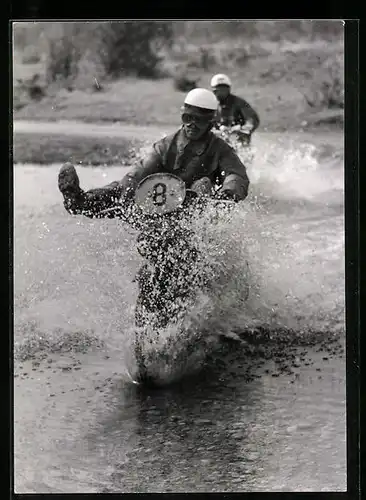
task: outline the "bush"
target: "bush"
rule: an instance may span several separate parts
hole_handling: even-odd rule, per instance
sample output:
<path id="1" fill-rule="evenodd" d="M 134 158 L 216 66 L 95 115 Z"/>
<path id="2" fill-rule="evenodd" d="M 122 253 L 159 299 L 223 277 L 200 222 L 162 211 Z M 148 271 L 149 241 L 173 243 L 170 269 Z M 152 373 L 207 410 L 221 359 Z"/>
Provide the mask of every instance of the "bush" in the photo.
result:
<path id="1" fill-rule="evenodd" d="M 17 83 L 13 87 L 13 109 L 18 110 L 29 104 L 30 101 L 40 101 L 46 95 L 45 90 L 40 83 L 38 74 L 35 74 L 32 78 L 27 80 L 17 79 Z"/>
<path id="2" fill-rule="evenodd" d="M 340 53 L 330 57 L 325 62 L 323 66 L 319 68 L 316 72 L 309 92 L 303 94 L 309 106 L 316 109 L 324 108 L 331 109 L 344 109 L 344 64 L 343 57 Z"/>
<path id="3" fill-rule="evenodd" d="M 191 77 L 188 75 L 178 74 L 178 75 L 174 77 L 173 81 L 175 89 L 182 92 L 187 92 L 197 87 L 197 85 L 199 78 L 195 78 Z"/>
<path id="4" fill-rule="evenodd" d="M 46 77 L 48 82 L 51 83 L 61 80 L 65 80 L 69 81 L 76 78 L 78 71 L 78 65 L 80 58 L 80 51 L 74 42 L 72 37 L 65 34 L 58 37 L 48 39 L 48 51 L 46 63 Z"/>
<path id="5" fill-rule="evenodd" d="M 131 75 L 148 78 L 156 78 L 161 76 L 160 65 L 162 59 L 159 52 L 163 46 L 172 42 L 172 22 L 143 21 L 145 22 L 127 21 L 127 22 L 75 23 L 61 23 L 61 33 L 58 29 L 54 34 L 51 26 L 48 34 L 49 46 L 47 62 L 47 69 L 48 81 L 53 82 L 59 80 L 75 81 L 81 75 L 85 79 L 89 78 L 89 82 L 94 82 L 96 68 L 99 78 L 108 77 L 115 78 L 125 75 Z"/>
<path id="6" fill-rule="evenodd" d="M 98 29 L 99 33 L 100 49 L 101 60 L 107 74 L 113 77 L 118 77 L 122 75 L 134 75 L 138 77 L 155 78 L 160 76 L 159 65 L 163 59 L 158 54 L 159 49 L 166 43 L 170 44 L 172 39 L 172 34 L 171 23 L 163 22 L 137 22 L 129 21 L 121 23 L 101 23 Z"/>

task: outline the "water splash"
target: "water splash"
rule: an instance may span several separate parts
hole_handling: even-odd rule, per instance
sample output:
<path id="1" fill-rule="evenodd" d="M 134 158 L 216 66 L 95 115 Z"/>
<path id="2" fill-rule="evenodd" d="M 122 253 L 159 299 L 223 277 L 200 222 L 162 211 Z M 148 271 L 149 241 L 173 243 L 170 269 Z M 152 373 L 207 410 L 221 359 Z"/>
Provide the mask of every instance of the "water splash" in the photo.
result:
<path id="1" fill-rule="evenodd" d="M 343 172 L 343 147 L 341 143 L 338 148 L 331 148 L 324 156 L 324 148 L 320 148 L 310 143 L 301 143 L 284 137 L 264 146 L 260 144 L 252 148 L 253 156 L 253 161 L 248 164 L 248 169 L 253 189 L 253 194 L 260 197 L 261 201 L 266 201 L 270 199 L 274 201 L 290 201 L 294 203 L 309 202 L 319 202 L 325 206 L 334 199 L 343 206 L 344 179 Z"/>
<path id="2" fill-rule="evenodd" d="M 153 376 L 169 380 L 201 364 L 206 354 L 217 347 L 221 338 L 257 330 L 271 332 L 271 336 L 283 339 L 284 330 L 290 338 L 309 339 L 315 334 L 321 338 L 332 333 L 344 332 L 344 242 L 342 204 L 343 171 L 341 166 L 334 172 L 334 156 L 319 164 L 317 149 L 309 143 L 296 148 L 292 144 L 286 151 L 282 145 L 275 144 L 259 158 L 256 150 L 255 161 L 248 168 L 253 187 L 248 201 L 229 213 L 220 213 L 210 209 L 191 221 L 190 227 L 195 233 L 194 242 L 205 257 L 201 271 L 210 269 L 209 287 L 197 294 L 195 301 L 181 320 L 159 332 L 158 338 L 153 332 L 147 334 L 150 365 Z M 329 218 L 329 202 L 339 204 L 341 214 Z"/>

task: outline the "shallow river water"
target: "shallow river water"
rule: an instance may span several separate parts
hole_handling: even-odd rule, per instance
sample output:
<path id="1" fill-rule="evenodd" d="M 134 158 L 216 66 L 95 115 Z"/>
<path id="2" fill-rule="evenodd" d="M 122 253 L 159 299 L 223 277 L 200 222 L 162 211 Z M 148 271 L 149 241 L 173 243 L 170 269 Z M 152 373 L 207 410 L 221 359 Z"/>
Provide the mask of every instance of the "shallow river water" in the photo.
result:
<path id="1" fill-rule="evenodd" d="M 15 489 L 16 493 L 77 492 L 345 491 L 346 487 L 346 426 L 344 328 L 344 266 L 343 153 L 342 136 L 325 138 L 323 145 L 295 137 L 283 139 L 263 135 L 254 141 L 255 158 L 248 170 L 251 181 L 251 195 L 235 213 L 213 230 L 208 251 L 224 278 L 223 284 L 190 313 L 189 328 L 207 329 L 211 337 L 212 361 L 201 369 L 200 358 L 178 368 L 171 361 L 164 365 L 157 352 L 155 368 L 164 380 L 176 383 L 157 389 L 144 390 L 129 383 L 127 369 L 133 372 L 133 308 L 136 295 L 135 273 L 141 261 L 135 249 L 135 234 L 118 220 L 88 220 L 66 214 L 56 185 L 59 166 L 15 165 L 14 170 L 14 320 L 15 364 L 14 395 Z M 124 175 L 126 168 L 78 168 L 82 188 L 103 185 Z M 175 336 L 175 350 L 185 349 L 176 331 L 172 329 L 163 335 Z M 245 280 L 250 279 L 250 295 L 247 302 L 241 301 Z M 220 340 L 236 334 L 243 342 L 232 344 Z M 250 265 L 250 278 L 243 279 L 245 259 Z"/>

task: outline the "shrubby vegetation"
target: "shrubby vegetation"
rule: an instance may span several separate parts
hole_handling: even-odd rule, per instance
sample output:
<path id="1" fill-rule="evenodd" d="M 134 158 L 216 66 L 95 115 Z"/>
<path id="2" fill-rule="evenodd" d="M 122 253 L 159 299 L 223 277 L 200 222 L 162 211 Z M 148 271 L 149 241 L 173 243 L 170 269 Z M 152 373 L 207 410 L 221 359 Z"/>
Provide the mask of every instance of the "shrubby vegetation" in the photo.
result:
<path id="1" fill-rule="evenodd" d="M 202 79 L 203 74 L 223 71 L 234 72 L 243 68 L 250 74 L 251 61 L 261 58 L 264 62 L 270 57 L 271 63 L 262 67 L 261 82 L 275 82 L 283 79 L 304 82 L 302 92 L 310 108 L 344 108 L 343 56 L 330 50 L 334 43 L 339 44 L 343 35 L 343 23 L 333 21 L 281 20 L 277 21 L 152 21 L 90 22 L 16 23 L 13 32 L 14 47 L 23 65 L 35 66 L 38 77 L 14 81 L 14 108 L 19 109 L 30 101 L 54 94 L 52 88 L 62 87 L 70 92 L 76 89 L 103 92 L 108 81 L 126 76 L 154 79 L 170 76 L 175 90 L 185 92 L 197 86 Z"/>
<path id="2" fill-rule="evenodd" d="M 160 65 L 162 58 L 159 54 L 159 50 L 165 45 L 169 45 L 172 41 L 173 31 L 171 22 L 163 22 L 143 21 L 139 22 L 127 21 L 125 22 L 76 23 L 63 23 L 55 29 L 54 25 L 49 25 L 47 32 L 48 44 L 48 51 L 46 64 L 47 82 L 53 82 L 61 80 L 71 82 L 85 77 L 114 78 L 129 75 L 134 75 L 138 77 L 155 78 L 160 76 Z"/>

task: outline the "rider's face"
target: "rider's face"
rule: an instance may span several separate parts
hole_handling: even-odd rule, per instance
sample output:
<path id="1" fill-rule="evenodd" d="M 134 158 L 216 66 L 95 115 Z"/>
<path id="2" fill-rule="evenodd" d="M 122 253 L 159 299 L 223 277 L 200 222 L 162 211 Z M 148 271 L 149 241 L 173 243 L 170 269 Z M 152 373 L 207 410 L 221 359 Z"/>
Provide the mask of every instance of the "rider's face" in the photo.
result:
<path id="1" fill-rule="evenodd" d="M 219 85 L 212 89 L 217 98 L 220 102 L 226 99 L 230 93 L 230 87 L 226 85 Z"/>
<path id="2" fill-rule="evenodd" d="M 183 128 L 187 138 L 190 140 L 198 140 L 210 129 L 211 125 L 211 117 L 205 116 L 187 111 L 183 111 L 182 118 Z"/>

